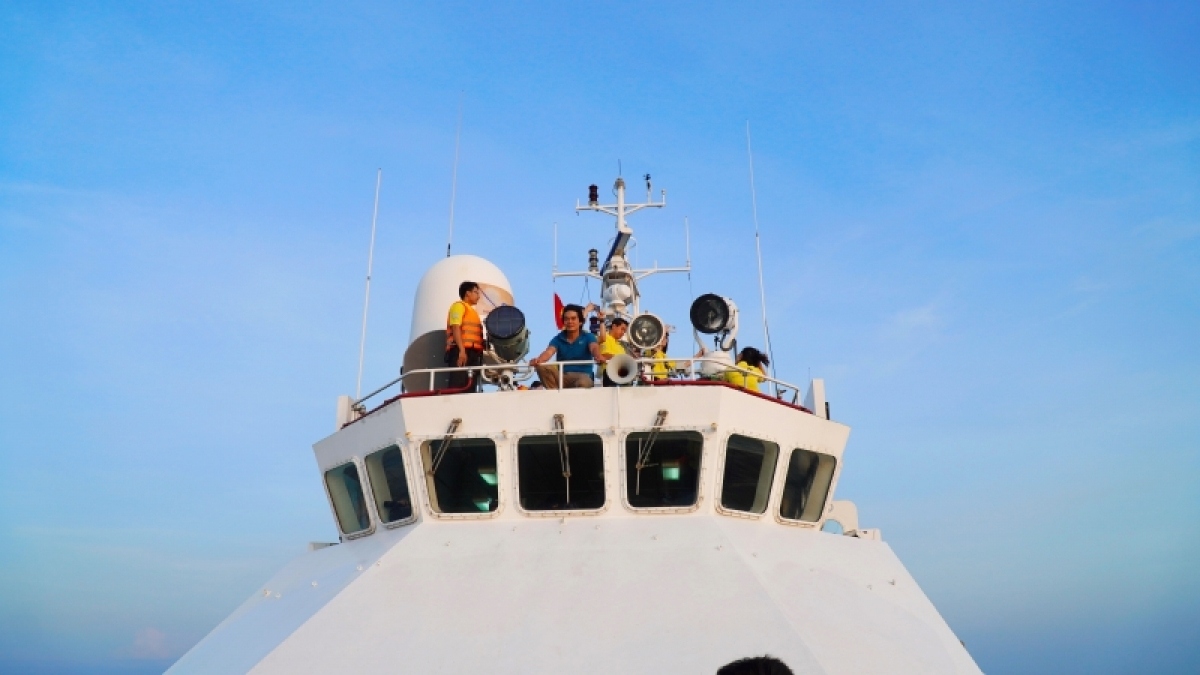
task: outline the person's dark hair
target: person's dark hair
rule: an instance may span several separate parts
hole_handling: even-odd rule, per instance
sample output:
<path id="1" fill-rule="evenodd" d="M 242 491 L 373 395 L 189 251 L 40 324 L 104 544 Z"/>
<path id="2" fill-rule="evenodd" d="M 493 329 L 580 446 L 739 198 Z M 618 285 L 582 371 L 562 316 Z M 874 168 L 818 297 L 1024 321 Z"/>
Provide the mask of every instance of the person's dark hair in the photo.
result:
<path id="1" fill-rule="evenodd" d="M 628 326 L 629 322 L 625 319 L 621 317 L 617 317 L 611 320 L 611 325 L 614 327 L 618 325 L 623 325 Z"/>
<path id="2" fill-rule="evenodd" d="M 716 675 L 794 675 L 793 671 L 785 664 L 778 659 L 765 654 L 764 656 L 743 658 L 725 665 L 718 670 Z"/>
<path id="3" fill-rule="evenodd" d="M 769 365 L 769 358 L 757 349 L 752 347 L 746 347 L 741 351 L 740 360 L 744 361 L 749 365 L 761 368 L 765 366 Z"/>
<path id="4" fill-rule="evenodd" d="M 465 281 L 460 284 L 458 291 L 460 299 L 464 299 L 467 293 L 473 290 L 479 289 L 479 284 L 472 281 Z"/>
<path id="5" fill-rule="evenodd" d="M 569 304 L 564 306 L 561 312 L 561 316 L 564 320 L 568 312 L 574 312 L 582 323 L 584 316 L 584 308 L 577 304 Z"/>

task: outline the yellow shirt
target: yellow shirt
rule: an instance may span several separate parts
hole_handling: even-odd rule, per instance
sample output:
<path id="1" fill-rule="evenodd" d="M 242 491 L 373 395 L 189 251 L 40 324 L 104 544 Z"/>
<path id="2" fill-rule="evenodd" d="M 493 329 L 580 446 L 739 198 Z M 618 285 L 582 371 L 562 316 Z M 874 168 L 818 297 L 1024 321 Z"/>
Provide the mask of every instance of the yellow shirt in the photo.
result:
<path id="1" fill-rule="evenodd" d="M 663 380 L 668 379 L 670 373 L 676 369 L 676 362 L 672 360 L 653 363 L 651 367 L 652 375 L 655 380 Z M 657 359 L 662 359 L 666 358 L 665 352 L 658 350 L 653 350 L 646 353 L 646 358 Z"/>
<path id="2" fill-rule="evenodd" d="M 760 378 L 764 376 L 763 371 L 757 367 L 751 366 L 744 361 L 739 361 L 736 366 L 751 372 L 747 374 L 732 369 L 725 371 L 725 380 L 731 383 L 742 387 L 752 391 L 759 391 L 759 384 Z"/>
<path id="3" fill-rule="evenodd" d="M 460 301 L 455 301 L 450 307 L 448 314 L 447 326 L 462 325 L 465 312 L 466 314 L 467 303 Z"/>
<path id="4" fill-rule="evenodd" d="M 613 356 L 626 353 L 624 347 L 610 334 L 606 334 L 605 339 L 599 343 L 601 355 L 609 355 Z M 603 371 L 603 366 L 601 370 Z"/>

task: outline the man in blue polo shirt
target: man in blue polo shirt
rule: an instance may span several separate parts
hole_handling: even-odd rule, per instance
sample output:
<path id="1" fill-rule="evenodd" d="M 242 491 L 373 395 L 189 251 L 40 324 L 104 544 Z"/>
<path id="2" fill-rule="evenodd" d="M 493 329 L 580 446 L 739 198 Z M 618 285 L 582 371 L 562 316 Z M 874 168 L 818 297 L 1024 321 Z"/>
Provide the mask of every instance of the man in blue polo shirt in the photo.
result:
<path id="1" fill-rule="evenodd" d="M 584 309 L 578 305 L 570 304 L 563 308 L 561 316 L 564 328 L 550 342 L 546 350 L 528 362 L 535 367 L 544 386 L 548 389 L 559 389 L 558 367 L 542 365 L 557 354 L 558 361 L 592 361 L 602 363 L 606 362 L 609 356 L 601 354 L 596 337 L 590 333 L 582 331 Z M 594 384 L 594 372 L 592 363 L 562 365 L 563 377 L 561 388 L 591 388 Z"/>

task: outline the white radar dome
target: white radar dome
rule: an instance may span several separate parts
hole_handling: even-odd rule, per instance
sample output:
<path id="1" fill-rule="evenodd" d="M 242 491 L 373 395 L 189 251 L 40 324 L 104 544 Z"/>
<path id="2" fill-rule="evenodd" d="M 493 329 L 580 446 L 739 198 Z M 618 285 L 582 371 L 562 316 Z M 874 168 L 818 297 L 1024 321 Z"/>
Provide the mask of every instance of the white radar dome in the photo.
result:
<path id="1" fill-rule="evenodd" d="M 496 265 L 481 257 L 470 255 L 455 255 L 441 260 L 430 267 L 419 282 L 415 296 L 409 344 L 404 357 L 404 373 L 419 369 L 436 368 L 444 365 L 446 319 L 451 304 L 459 299 L 458 289 L 463 280 L 479 283 L 483 296 L 475 308 L 483 321 L 494 307 L 514 304 L 511 286 L 506 276 Z M 405 379 L 405 390 L 410 391 L 428 391 L 429 378 L 415 375 Z"/>

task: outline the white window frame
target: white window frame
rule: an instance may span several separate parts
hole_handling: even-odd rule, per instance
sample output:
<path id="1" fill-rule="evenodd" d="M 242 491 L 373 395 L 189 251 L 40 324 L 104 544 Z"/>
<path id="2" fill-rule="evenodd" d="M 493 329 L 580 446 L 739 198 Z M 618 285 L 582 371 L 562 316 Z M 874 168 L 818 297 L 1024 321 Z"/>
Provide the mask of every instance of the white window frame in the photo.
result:
<path id="1" fill-rule="evenodd" d="M 321 480 L 336 527 L 342 540 L 353 540 L 373 534 L 379 521 L 374 511 L 374 498 L 371 492 L 365 468 L 360 458 L 356 455 L 327 467 L 321 470 Z M 368 517 L 368 528 L 348 533 L 343 530 L 328 484 L 328 473 L 347 465 L 354 465 L 360 477 L 360 484 L 366 504 L 366 510 Z"/>
<path id="2" fill-rule="evenodd" d="M 841 458 L 836 454 L 798 443 L 792 443 L 786 453 L 781 452 L 781 467 L 777 470 L 778 488 L 778 495 L 771 510 L 777 523 L 789 526 L 820 530 L 830 512 L 842 466 Z M 819 519 L 815 521 L 807 521 L 783 518 L 781 512 L 781 502 L 786 483 L 786 479 L 793 453 L 798 449 L 818 455 L 832 458 L 834 462 L 834 468 Z"/>
<path id="3" fill-rule="evenodd" d="M 547 432 L 537 431 L 515 436 L 511 441 L 511 458 L 513 466 L 514 480 L 515 509 L 521 514 L 528 517 L 562 517 L 567 515 L 582 516 L 597 516 L 607 512 L 612 502 L 611 496 L 612 488 L 609 480 L 610 472 L 608 465 L 610 449 L 605 437 L 607 430 L 573 430 L 566 432 L 566 436 L 595 436 L 600 439 L 602 447 L 602 462 L 604 478 L 604 502 L 601 507 L 594 509 L 528 510 L 521 505 L 519 444 L 522 439 L 534 437 L 548 437 L 552 438 L 556 435 L 553 431 Z"/>
<path id="4" fill-rule="evenodd" d="M 436 492 L 432 483 L 433 479 L 426 467 L 432 460 L 431 446 L 433 442 L 443 440 L 443 435 L 427 437 L 414 441 L 419 450 L 419 455 L 416 459 L 419 463 L 420 473 L 423 477 L 421 495 L 423 504 L 431 517 L 441 520 L 485 520 L 498 518 L 505 508 L 505 479 L 501 468 L 502 442 L 492 435 L 463 436 L 455 436 L 453 440 L 461 441 L 478 440 L 486 440 L 493 443 L 495 450 L 497 478 L 497 506 L 493 511 L 476 513 L 445 513 L 433 508 L 433 503 Z"/>
<path id="5" fill-rule="evenodd" d="M 785 453 L 784 449 L 786 445 L 773 436 L 756 432 L 748 432 L 740 430 L 732 430 L 721 437 L 717 459 L 718 471 L 714 485 L 715 497 L 715 510 L 722 515 L 752 520 L 762 519 L 765 515 L 773 510 L 778 515 L 777 501 L 780 491 L 776 489 L 780 473 L 781 458 Z M 756 513 L 731 509 L 724 506 L 722 502 L 726 457 L 729 441 L 734 435 L 774 444 L 778 448 L 774 467 L 765 506 L 763 513 Z"/>
<path id="6" fill-rule="evenodd" d="M 695 502 L 689 506 L 645 507 L 635 507 L 628 501 L 628 489 L 631 478 L 627 469 L 627 443 L 630 436 L 640 433 L 649 433 L 653 428 L 631 429 L 618 435 L 617 456 L 619 460 L 620 482 L 619 488 L 622 504 L 629 511 L 641 514 L 683 514 L 696 512 L 700 509 L 705 497 L 706 474 L 708 463 L 705 456 L 709 441 L 705 431 L 708 427 L 673 427 L 663 426 L 659 433 L 674 433 L 689 432 L 698 435 L 701 442 L 700 465 L 697 480 L 697 494 Z"/>
<path id="7" fill-rule="evenodd" d="M 384 444 L 364 454 L 362 462 L 370 489 L 371 503 L 379 523 L 386 529 L 393 529 L 414 523 L 419 519 L 419 502 L 413 480 L 413 473 L 408 450 L 398 438 Z M 407 518 L 387 523 L 379 512 L 375 497 L 375 489 L 366 460 L 375 455 L 386 451 L 394 447 L 401 452 L 401 459 L 405 469 L 405 479 L 412 508 L 412 514 Z"/>

